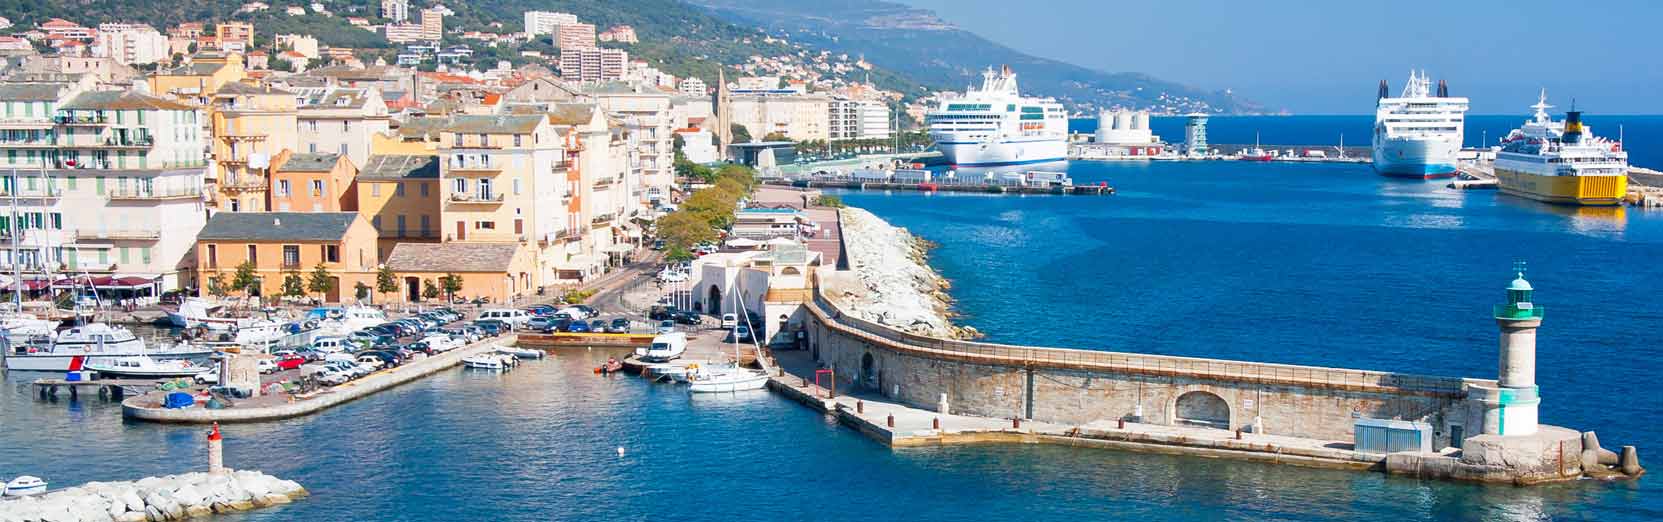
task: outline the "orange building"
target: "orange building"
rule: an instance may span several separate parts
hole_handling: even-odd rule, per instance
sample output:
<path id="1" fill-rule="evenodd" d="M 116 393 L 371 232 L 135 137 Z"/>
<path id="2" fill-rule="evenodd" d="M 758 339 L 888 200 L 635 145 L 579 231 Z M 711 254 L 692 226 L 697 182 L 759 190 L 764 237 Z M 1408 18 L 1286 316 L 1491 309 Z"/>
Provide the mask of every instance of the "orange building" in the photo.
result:
<path id="1" fill-rule="evenodd" d="M 297 273 L 307 281 L 321 262 L 330 275 L 334 288 L 323 295 L 326 302 L 340 302 L 342 295 L 351 296 L 353 288 L 360 282 L 374 286 L 378 261 L 375 255 L 375 230 L 355 212 L 219 212 L 209 219 L 197 238 L 197 288 L 212 292 L 215 277 L 227 285 L 234 284 L 236 269 L 246 261 L 252 262 L 257 280 L 255 286 L 245 292 L 227 291 L 228 295 L 275 296 L 281 294 L 285 273 Z"/>
<path id="2" fill-rule="evenodd" d="M 406 155 L 379 154 L 371 156 L 357 178 L 357 208 L 360 214 L 368 218 L 379 233 L 378 255 L 385 260 L 396 244 L 403 242 L 437 242 L 439 238 L 441 202 L 439 184 L 440 169 L 438 155 Z"/>
<path id="3" fill-rule="evenodd" d="M 344 155 L 336 153 L 298 153 L 284 150 L 274 158 L 270 172 L 268 208 L 279 212 L 351 212 L 359 210 L 355 180 L 359 170 Z"/>
<path id="4" fill-rule="evenodd" d="M 427 300 L 421 294 L 428 281 L 438 282 L 443 276 L 452 275 L 462 278 L 462 288 L 455 296 L 469 298 L 486 297 L 493 303 L 511 304 L 530 297 L 535 290 L 530 281 L 536 270 L 536 253 L 524 243 L 398 243 L 385 263 L 397 276 L 400 286 L 400 295 L 405 302 L 419 302 Z"/>

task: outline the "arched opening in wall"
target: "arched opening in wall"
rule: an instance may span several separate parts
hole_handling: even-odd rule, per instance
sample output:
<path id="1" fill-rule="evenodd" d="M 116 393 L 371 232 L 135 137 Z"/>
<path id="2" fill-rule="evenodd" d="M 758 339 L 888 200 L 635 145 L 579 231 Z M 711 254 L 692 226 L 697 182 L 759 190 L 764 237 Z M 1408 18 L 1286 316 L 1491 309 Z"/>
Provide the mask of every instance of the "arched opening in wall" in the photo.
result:
<path id="1" fill-rule="evenodd" d="M 713 315 L 720 315 L 721 311 L 721 291 L 718 286 L 712 285 L 708 291 L 706 303 L 706 312 Z"/>
<path id="2" fill-rule="evenodd" d="M 862 358 L 861 369 L 861 380 L 863 385 L 869 389 L 879 390 L 881 394 L 881 387 L 878 381 L 878 373 L 874 358 L 870 353 L 865 353 Z"/>
<path id="3" fill-rule="evenodd" d="M 784 267 L 781 271 L 781 275 L 799 275 L 801 274 L 800 270 L 795 267 L 791 267 L 787 266 L 789 267 Z"/>
<path id="4" fill-rule="evenodd" d="M 1228 403 L 1217 395 L 1203 391 L 1193 391 L 1184 394 L 1177 399 L 1175 406 L 1175 416 L 1178 424 L 1222 429 L 1230 429 L 1230 412 Z"/>

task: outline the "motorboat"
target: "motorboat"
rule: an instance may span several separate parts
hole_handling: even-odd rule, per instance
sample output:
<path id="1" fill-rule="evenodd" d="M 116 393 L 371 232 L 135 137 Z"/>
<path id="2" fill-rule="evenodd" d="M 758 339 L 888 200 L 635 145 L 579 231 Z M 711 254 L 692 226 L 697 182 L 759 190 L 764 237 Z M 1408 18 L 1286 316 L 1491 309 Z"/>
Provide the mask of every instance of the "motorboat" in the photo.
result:
<path id="1" fill-rule="evenodd" d="M 510 355 L 492 352 L 486 352 L 462 359 L 463 367 L 488 370 L 505 371 L 511 369 L 518 362 L 515 357 Z"/>
<path id="2" fill-rule="evenodd" d="M 45 492 L 47 488 L 48 483 L 42 479 L 33 476 L 23 475 L 15 478 L 4 485 L 3 492 L 3 497 L 19 497 L 37 495 Z"/>
<path id="3" fill-rule="evenodd" d="M 185 360 L 174 360 L 158 361 L 144 355 L 122 357 L 97 358 L 85 365 L 85 369 L 95 371 L 104 376 L 118 377 L 149 378 L 193 377 L 210 369 Z"/>
<path id="4" fill-rule="evenodd" d="M 89 323 L 58 332 L 54 338 L 38 338 L 32 342 L 12 342 L 5 351 L 5 364 L 8 369 L 24 371 L 48 371 L 57 372 L 82 369 L 84 365 L 106 358 L 144 355 L 159 360 L 202 360 L 213 354 L 213 349 L 206 345 L 183 343 L 151 349 L 127 328 L 100 323 Z"/>
<path id="5" fill-rule="evenodd" d="M 622 371 L 624 367 L 621 361 L 620 361 L 615 358 L 609 358 L 605 364 L 595 369 L 595 373 L 600 374 L 610 374 Z"/>
<path id="6" fill-rule="evenodd" d="M 213 339 L 206 343 L 220 349 L 235 348 L 242 352 L 267 353 L 286 348 L 291 349 L 310 345 L 312 341 L 320 330 L 319 321 L 312 319 L 287 323 L 266 319 L 259 319 L 220 333 Z"/>
<path id="7" fill-rule="evenodd" d="M 318 307 L 307 312 L 305 319 L 318 319 L 322 328 L 334 335 L 342 335 L 388 322 L 388 318 L 384 312 L 378 309 L 364 306 L 348 306 L 346 307 Z"/>
<path id="8" fill-rule="evenodd" d="M 168 313 L 168 320 L 175 326 L 181 328 L 196 328 L 200 327 L 212 330 L 229 330 L 254 325 L 259 319 L 252 317 L 232 317 L 224 315 L 222 311 L 225 306 L 211 303 L 205 299 L 192 297 L 184 300 L 177 310 Z"/>
<path id="9" fill-rule="evenodd" d="M 768 379 L 767 375 L 762 371 L 745 368 L 734 365 L 713 367 L 702 366 L 688 373 L 688 382 L 693 393 L 720 393 L 762 389 L 766 386 Z"/>
<path id="10" fill-rule="evenodd" d="M 547 353 L 541 350 L 528 349 L 501 345 L 496 348 L 497 353 L 508 355 L 521 359 L 540 359 L 545 357 Z"/>

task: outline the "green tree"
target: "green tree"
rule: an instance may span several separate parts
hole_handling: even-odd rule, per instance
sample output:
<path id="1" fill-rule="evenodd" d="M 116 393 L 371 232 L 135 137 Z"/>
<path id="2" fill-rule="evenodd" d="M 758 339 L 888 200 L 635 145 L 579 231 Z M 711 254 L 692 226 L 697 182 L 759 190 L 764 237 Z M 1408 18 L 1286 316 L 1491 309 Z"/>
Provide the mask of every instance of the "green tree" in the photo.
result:
<path id="1" fill-rule="evenodd" d="M 657 221 L 657 232 L 660 239 L 664 240 L 672 255 L 678 250 L 685 251 L 700 243 L 716 240 L 716 234 L 710 223 L 696 214 L 688 211 L 676 211 L 661 217 Z"/>
<path id="2" fill-rule="evenodd" d="M 672 144 L 673 153 L 679 157 L 685 145 L 685 140 L 682 134 L 678 133 L 673 133 Z"/>
<path id="3" fill-rule="evenodd" d="M 243 292 L 247 295 L 251 296 L 259 290 L 259 282 L 256 275 L 256 265 L 251 261 L 245 261 L 236 267 L 231 283 L 231 289 L 237 291 Z"/>
<path id="4" fill-rule="evenodd" d="M 223 298 L 227 296 L 230 290 L 223 273 L 216 273 L 208 278 L 206 282 L 208 295 L 218 298 Z"/>
<path id="5" fill-rule="evenodd" d="M 369 285 L 362 281 L 358 281 L 354 286 L 355 294 L 355 298 L 360 301 L 365 301 L 369 299 L 372 294 L 372 289 Z"/>
<path id="6" fill-rule="evenodd" d="M 448 273 L 440 278 L 439 282 L 442 288 L 446 293 L 448 300 L 454 302 L 456 294 L 463 289 L 463 279 L 457 275 Z"/>
<path id="7" fill-rule="evenodd" d="M 307 281 L 307 289 L 315 293 L 319 294 L 319 302 L 323 301 L 328 292 L 335 290 L 337 284 L 325 265 L 320 261 L 314 268 Z"/>
<path id="8" fill-rule="evenodd" d="M 737 123 L 733 123 L 730 128 L 733 142 L 736 143 L 748 143 L 752 141 L 752 137 L 746 127 Z"/>
<path id="9" fill-rule="evenodd" d="M 298 272 L 291 270 L 285 272 L 280 294 L 285 297 L 301 297 L 305 295 L 305 290 L 302 278 Z"/>
<path id="10" fill-rule="evenodd" d="M 427 299 L 436 299 L 441 295 L 441 291 L 433 279 L 429 278 L 423 281 L 422 296 Z"/>
<path id="11" fill-rule="evenodd" d="M 270 69 L 274 71 L 285 72 L 294 72 L 294 64 L 289 60 L 282 58 L 275 58 L 270 61 Z"/>
<path id="12" fill-rule="evenodd" d="M 782 132 L 774 131 L 764 136 L 763 141 L 769 142 L 784 141 L 791 141 L 789 137 Z"/>
<path id="13" fill-rule="evenodd" d="M 383 264 L 379 266 L 376 275 L 376 290 L 384 296 L 389 293 L 398 291 L 398 283 L 394 272 L 387 265 Z"/>
<path id="14" fill-rule="evenodd" d="M 666 260 L 673 263 L 695 260 L 696 256 L 688 249 L 677 246 L 669 248 L 666 255 Z"/>

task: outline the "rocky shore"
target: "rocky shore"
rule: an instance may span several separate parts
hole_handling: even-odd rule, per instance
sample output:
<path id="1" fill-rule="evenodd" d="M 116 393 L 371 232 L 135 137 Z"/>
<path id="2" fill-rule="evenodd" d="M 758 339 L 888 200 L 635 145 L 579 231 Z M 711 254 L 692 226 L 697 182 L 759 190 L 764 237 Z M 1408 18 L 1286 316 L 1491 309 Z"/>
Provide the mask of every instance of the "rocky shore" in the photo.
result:
<path id="1" fill-rule="evenodd" d="M 840 215 L 845 251 L 853 277 L 827 286 L 828 294 L 843 304 L 845 309 L 861 318 L 911 333 L 936 337 L 966 339 L 980 336 L 973 328 L 956 326 L 951 321 L 951 300 L 946 291 L 950 284 L 927 265 L 928 243 L 902 228 L 893 226 L 870 212 L 859 208 L 840 209 Z"/>
<path id="2" fill-rule="evenodd" d="M 307 495 L 307 491 L 296 482 L 280 479 L 255 471 L 227 471 L 220 473 L 198 472 L 147 478 L 131 482 L 93 482 L 36 496 L 0 501 L 0 522 L 48 521 L 57 522 L 79 522 L 102 521 L 131 522 L 177 520 L 217 513 L 235 512 L 287 503 Z"/>

